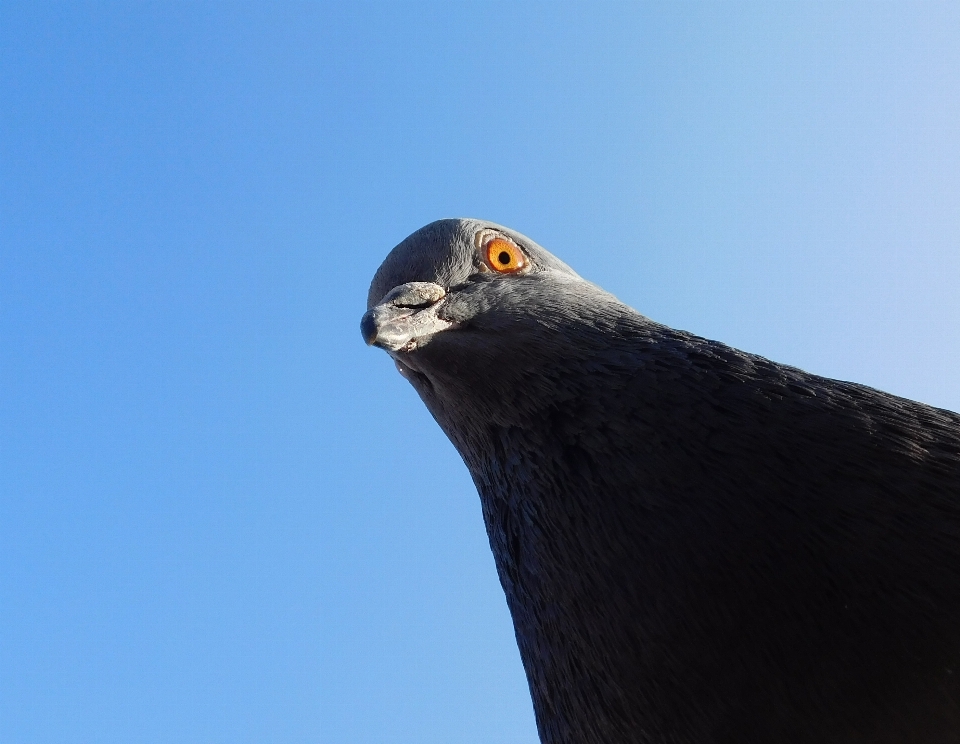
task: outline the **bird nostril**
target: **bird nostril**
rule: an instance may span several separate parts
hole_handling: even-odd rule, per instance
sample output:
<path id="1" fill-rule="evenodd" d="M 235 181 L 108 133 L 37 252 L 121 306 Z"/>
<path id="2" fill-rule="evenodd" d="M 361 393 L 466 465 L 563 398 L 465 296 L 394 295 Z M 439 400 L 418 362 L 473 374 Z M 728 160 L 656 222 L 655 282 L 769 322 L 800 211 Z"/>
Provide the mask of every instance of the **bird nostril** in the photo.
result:
<path id="1" fill-rule="evenodd" d="M 388 304 L 394 307 L 412 309 L 422 309 L 432 306 L 442 299 L 447 292 L 439 285 L 427 282 L 411 282 L 397 287 L 386 295 L 380 304 Z"/>
<path id="2" fill-rule="evenodd" d="M 421 301 L 412 300 L 408 301 L 397 301 L 393 303 L 395 307 L 409 309 L 424 309 L 437 303 L 440 300 L 423 300 Z"/>

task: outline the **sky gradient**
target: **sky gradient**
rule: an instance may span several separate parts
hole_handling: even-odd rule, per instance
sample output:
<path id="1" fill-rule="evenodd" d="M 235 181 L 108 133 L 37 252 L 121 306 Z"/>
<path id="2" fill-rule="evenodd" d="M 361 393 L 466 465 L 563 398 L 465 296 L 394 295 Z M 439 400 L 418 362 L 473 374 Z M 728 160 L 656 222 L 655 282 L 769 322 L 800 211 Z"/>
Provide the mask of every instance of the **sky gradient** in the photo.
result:
<path id="1" fill-rule="evenodd" d="M 652 319 L 828 376 L 855 381 L 956 411 L 960 405 L 960 4 L 529 4 L 394 4 L 0 3 L 0 741 L 20 744 L 297 742 L 534 744 L 537 739 L 526 685 L 472 484 L 458 456 L 384 353 L 364 347 L 358 328 L 372 274 L 391 247 L 416 228 L 439 217 L 472 216 L 515 227 Z"/>

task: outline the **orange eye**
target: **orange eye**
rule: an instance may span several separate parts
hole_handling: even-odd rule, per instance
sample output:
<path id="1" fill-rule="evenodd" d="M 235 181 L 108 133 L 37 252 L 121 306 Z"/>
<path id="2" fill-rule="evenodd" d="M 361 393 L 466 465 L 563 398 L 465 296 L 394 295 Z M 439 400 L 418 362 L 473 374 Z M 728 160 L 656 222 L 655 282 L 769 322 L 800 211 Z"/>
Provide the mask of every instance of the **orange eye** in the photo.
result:
<path id="1" fill-rule="evenodd" d="M 514 273 L 525 267 L 526 259 L 519 249 L 511 243 L 501 238 L 495 238 L 486 245 L 486 254 L 489 265 L 496 271 L 502 273 Z"/>

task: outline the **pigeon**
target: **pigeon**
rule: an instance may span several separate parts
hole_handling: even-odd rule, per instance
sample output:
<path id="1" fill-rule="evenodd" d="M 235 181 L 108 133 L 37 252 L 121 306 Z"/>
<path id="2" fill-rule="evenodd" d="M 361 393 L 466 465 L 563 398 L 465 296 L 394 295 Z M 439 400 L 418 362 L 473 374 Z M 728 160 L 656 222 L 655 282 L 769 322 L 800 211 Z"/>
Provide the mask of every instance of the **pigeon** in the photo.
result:
<path id="1" fill-rule="evenodd" d="M 960 415 L 855 384 L 819 376 L 654 322 L 588 281 L 528 237 L 496 224 L 471 218 L 431 222 L 391 250 L 373 278 L 360 328 L 365 341 L 386 351 L 459 452 L 478 490 L 485 525 L 528 681 L 539 735 L 544 744 L 960 743 Z"/>

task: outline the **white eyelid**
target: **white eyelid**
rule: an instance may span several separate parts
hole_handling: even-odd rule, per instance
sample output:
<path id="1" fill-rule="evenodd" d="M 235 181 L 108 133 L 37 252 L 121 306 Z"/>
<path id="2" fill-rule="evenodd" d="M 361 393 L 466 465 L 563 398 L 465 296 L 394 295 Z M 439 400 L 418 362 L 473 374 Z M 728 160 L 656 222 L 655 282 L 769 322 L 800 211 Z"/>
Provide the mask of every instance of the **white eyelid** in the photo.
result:
<path id="1" fill-rule="evenodd" d="M 507 241 L 513 244 L 513 241 L 507 238 L 496 231 L 488 228 L 489 229 L 483 229 L 477 232 L 474 239 L 476 248 L 482 252 L 493 239 L 499 238 Z"/>

